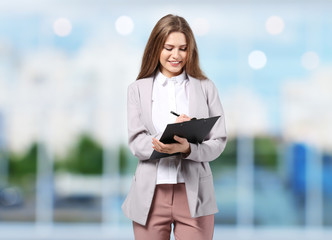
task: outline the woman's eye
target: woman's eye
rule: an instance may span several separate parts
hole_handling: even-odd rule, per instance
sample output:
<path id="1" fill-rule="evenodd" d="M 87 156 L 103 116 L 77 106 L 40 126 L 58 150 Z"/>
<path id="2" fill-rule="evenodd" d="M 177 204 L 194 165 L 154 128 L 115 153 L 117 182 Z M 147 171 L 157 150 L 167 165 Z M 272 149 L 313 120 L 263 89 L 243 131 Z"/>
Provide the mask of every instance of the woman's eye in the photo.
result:
<path id="1" fill-rule="evenodd" d="M 169 51 L 173 50 L 170 48 L 166 48 L 165 46 L 165 50 Z"/>
<path id="2" fill-rule="evenodd" d="M 179 50 L 183 51 L 186 51 L 188 49 L 186 48 L 184 48 Z"/>

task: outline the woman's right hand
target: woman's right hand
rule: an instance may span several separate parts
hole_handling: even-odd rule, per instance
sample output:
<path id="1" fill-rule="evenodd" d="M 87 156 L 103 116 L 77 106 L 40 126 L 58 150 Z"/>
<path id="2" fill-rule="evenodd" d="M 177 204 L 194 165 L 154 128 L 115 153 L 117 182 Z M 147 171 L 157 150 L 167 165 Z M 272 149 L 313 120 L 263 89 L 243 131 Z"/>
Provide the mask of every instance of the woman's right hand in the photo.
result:
<path id="1" fill-rule="evenodd" d="M 186 121 L 190 121 L 191 119 L 191 118 L 184 114 L 180 114 L 180 116 L 176 118 L 176 123 L 185 122 Z"/>

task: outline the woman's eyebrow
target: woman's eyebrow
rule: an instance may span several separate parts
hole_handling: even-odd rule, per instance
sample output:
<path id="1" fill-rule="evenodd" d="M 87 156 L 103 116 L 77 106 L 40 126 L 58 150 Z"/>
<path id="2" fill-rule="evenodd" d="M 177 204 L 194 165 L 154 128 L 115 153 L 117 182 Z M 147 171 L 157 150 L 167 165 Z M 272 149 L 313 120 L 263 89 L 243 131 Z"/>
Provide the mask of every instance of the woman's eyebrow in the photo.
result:
<path id="1" fill-rule="evenodd" d="M 174 47 L 174 45 L 165 43 L 165 46 Z M 186 47 L 188 45 L 186 44 L 182 44 L 184 45 L 180 45 L 179 47 Z"/>

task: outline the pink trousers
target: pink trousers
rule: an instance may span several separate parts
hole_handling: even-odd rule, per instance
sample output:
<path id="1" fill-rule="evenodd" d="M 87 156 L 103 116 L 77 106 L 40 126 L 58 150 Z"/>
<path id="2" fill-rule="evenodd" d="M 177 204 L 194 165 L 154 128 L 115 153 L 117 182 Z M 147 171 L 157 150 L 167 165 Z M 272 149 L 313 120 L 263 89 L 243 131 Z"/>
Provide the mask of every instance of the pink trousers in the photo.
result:
<path id="1" fill-rule="evenodd" d="M 135 240 L 169 240 L 173 223 L 174 236 L 176 240 L 213 240 L 214 222 L 214 215 L 203 216 L 196 218 L 192 218 L 190 215 L 186 191 L 184 182 L 179 184 L 160 184 L 156 186 L 155 192 L 146 226 L 141 225 L 133 221 L 133 225 Z"/>

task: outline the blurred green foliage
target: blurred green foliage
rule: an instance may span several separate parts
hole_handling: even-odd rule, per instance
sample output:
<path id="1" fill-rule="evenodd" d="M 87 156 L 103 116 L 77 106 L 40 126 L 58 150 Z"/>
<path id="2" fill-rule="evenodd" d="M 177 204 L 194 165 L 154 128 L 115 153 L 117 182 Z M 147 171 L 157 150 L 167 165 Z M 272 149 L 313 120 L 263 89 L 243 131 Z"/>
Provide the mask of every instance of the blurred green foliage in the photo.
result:
<path id="1" fill-rule="evenodd" d="M 75 144 L 66 157 L 55 162 L 55 169 L 58 170 L 74 173 L 85 174 L 102 174 L 103 170 L 103 161 L 104 151 L 100 143 L 99 143 L 87 134 L 80 136 L 80 137 L 76 145 Z M 126 145 L 120 145 L 118 149 L 111 150 L 111 154 L 112 158 L 118 157 L 119 159 L 118 166 L 114 165 L 118 163 L 114 159 L 110 165 L 112 167 L 111 172 L 113 172 L 116 168 L 121 174 L 125 174 L 133 170 L 136 166 L 137 161 L 132 161 L 134 157 L 132 155 Z"/>
<path id="2" fill-rule="evenodd" d="M 38 143 L 33 143 L 30 148 L 28 148 L 25 152 L 21 154 L 11 152 L 5 153 L 8 161 L 8 179 L 11 184 L 15 185 L 19 185 L 25 190 L 30 189 L 35 184 L 31 184 L 36 180 L 37 165 L 38 149 Z"/>
<path id="3" fill-rule="evenodd" d="M 76 144 L 71 148 L 69 152 L 64 158 L 59 160 L 55 162 L 55 169 L 69 172 L 73 173 L 84 174 L 102 174 L 103 164 L 103 150 L 101 144 L 100 144 L 87 134 L 82 134 L 79 138 Z"/>
<path id="4" fill-rule="evenodd" d="M 278 139 L 274 138 L 270 136 L 257 136 L 253 139 L 254 149 L 254 161 L 256 167 L 263 167 L 272 169 L 276 169 L 278 162 Z M 217 172 L 222 170 L 224 168 L 235 167 L 237 162 L 237 138 L 228 139 L 225 149 L 221 155 L 215 160 L 210 163 L 211 168 L 213 172 Z"/>
<path id="5" fill-rule="evenodd" d="M 136 157 L 132 154 L 127 146 L 128 145 L 121 145 L 119 151 L 119 162 L 120 174 L 133 174 L 137 165 L 138 161 Z"/>
<path id="6" fill-rule="evenodd" d="M 27 175 L 34 176 L 36 175 L 37 169 L 37 165 L 38 147 L 37 143 L 34 143 L 26 152 L 22 154 L 10 153 L 8 154 L 9 162 L 9 173 L 10 177 L 15 178 L 21 178 Z"/>
<path id="7" fill-rule="evenodd" d="M 54 164 L 55 170 L 57 170 L 81 174 L 102 174 L 103 170 L 103 149 L 100 143 L 99 143 L 87 134 L 83 134 L 78 139 L 75 145 L 71 148 L 66 156 L 60 159 L 56 159 Z M 25 176 L 35 177 L 37 168 L 38 144 L 34 143 L 25 153 L 22 154 L 8 153 L 9 163 L 9 175 L 11 179 L 24 179 Z M 278 140 L 269 136 L 260 136 L 254 138 L 255 167 L 256 166 L 272 168 L 272 169 L 277 167 L 278 155 Z M 211 167 L 214 173 L 224 168 L 235 167 L 237 160 L 237 138 L 233 138 L 228 140 L 225 150 L 216 160 L 211 162 Z M 116 166 L 120 173 L 121 174 L 132 174 L 135 170 L 137 164 L 137 160 L 130 151 L 127 145 L 121 145 L 114 151 L 119 151 L 112 156 L 119 158 L 118 166 Z"/>
<path id="8" fill-rule="evenodd" d="M 128 160 L 127 160 L 128 158 L 127 147 L 123 145 L 120 145 L 119 154 L 119 168 L 120 174 L 124 174 L 126 169 L 128 168 Z"/>
<path id="9" fill-rule="evenodd" d="M 231 138 L 233 139 L 228 139 L 226 146 L 224 150 L 220 156 L 215 160 L 210 163 L 211 170 L 215 173 L 222 170 L 225 167 L 234 167 L 236 166 L 237 152 L 237 139 L 235 138 Z"/>
<path id="10" fill-rule="evenodd" d="M 258 136 L 254 138 L 254 152 L 255 166 L 271 168 L 272 169 L 276 169 L 278 162 L 278 139 L 268 136 Z"/>

